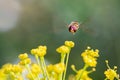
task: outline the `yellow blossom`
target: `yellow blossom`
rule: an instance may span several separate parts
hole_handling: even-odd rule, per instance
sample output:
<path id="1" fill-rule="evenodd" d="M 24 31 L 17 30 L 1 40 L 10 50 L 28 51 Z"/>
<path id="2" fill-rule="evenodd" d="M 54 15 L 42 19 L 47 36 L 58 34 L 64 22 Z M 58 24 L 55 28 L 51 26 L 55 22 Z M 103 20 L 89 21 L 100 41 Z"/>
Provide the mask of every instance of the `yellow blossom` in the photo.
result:
<path id="1" fill-rule="evenodd" d="M 47 67 L 47 71 L 50 72 L 54 71 L 53 70 L 53 65 L 51 64 L 50 63 Z"/>
<path id="2" fill-rule="evenodd" d="M 31 63 L 31 59 L 29 58 L 27 53 L 22 53 L 24 54 L 21 54 L 18 56 L 20 60 L 19 64 L 23 65 L 30 64 Z"/>
<path id="3" fill-rule="evenodd" d="M 26 59 L 20 61 L 19 64 L 22 65 L 30 64 L 31 63 L 31 59 L 30 58 L 26 58 Z"/>
<path id="4" fill-rule="evenodd" d="M 58 75 L 56 71 L 55 73 L 55 68 L 54 70 L 55 66 L 51 64 L 50 63 L 47 67 L 48 74 L 49 76 L 49 80 L 57 80 L 58 79 Z"/>
<path id="5" fill-rule="evenodd" d="M 11 71 L 15 73 L 21 73 L 22 71 L 22 67 L 19 65 L 13 65 Z"/>
<path id="6" fill-rule="evenodd" d="M 20 57 L 18 58 L 22 60 L 28 58 L 28 54 L 26 53 L 22 53 L 24 54 L 20 54 L 18 57 Z"/>
<path id="7" fill-rule="evenodd" d="M 88 76 L 89 72 L 88 71 L 84 71 L 80 79 L 81 80 L 91 80 L 93 79 Z M 77 76 L 76 74 L 76 79 L 79 75 L 80 73 L 81 75 L 82 71 L 83 70 L 79 70 Z"/>
<path id="8" fill-rule="evenodd" d="M 25 76 L 29 79 L 27 80 L 37 80 L 35 79 L 39 76 L 33 73 L 29 73 Z"/>
<path id="9" fill-rule="evenodd" d="M 53 68 L 55 72 L 59 74 L 63 72 L 65 70 L 65 66 L 64 63 L 57 63 L 59 64 L 55 64 Z"/>
<path id="10" fill-rule="evenodd" d="M 16 79 L 19 80 L 24 80 L 23 77 L 20 76 Z"/>
<path id="11" fill-rule="evenodd" d="M 72 48 L 73 46 L 74 48 L 74 44 L 75 45 L 73 41 L 65 41 L 65 45 Z"/>
<path id="12" fill-rule="evenodd" d="M 117 78 L 118 80 L 119 77 L 117 73 L 117 68 L 118 67 L 114 66 L 114 70 L 113 68 L 112 70 L 108 64 L 108 60 L 106 60 L 106 64 L 108 68 L 104 73 L 106 77 L 106 79 L 113 80 L 115 79 L 113 78 Z"/>
<path id="13" fill-rule="evenodd" d="M 34 55 L 36 55 L 42 57 L 45 55 L 46 55 L 46 53 L 47 47 L 45 46 L 38 46 L 38 48 L 30 50 L 32 51 L 30 52 Z"/>
<path id="14" fill-rule="evenodd" d="M 78 80 L 79 79 L 79 80 L 92 80 L 93 79 L 88 76 L 89 73 L 93 72 L 93 70 L 90 71 L 88 71 L 81 69 L 79 71 L 76 71 L 78 73 L 75 75 L 75 80 Z M 72 65 L 71 67 L 74 69 L 75 69 L 75 66 Z M 81 76 L 81 77 L 80 77 Z M 80 79 L 79 78 L 80 78 Z"/>
<path id="15" fill-rule="evenodd" d="M 40 77 L 39 76 L 42 72 L 42 71 L 39 65 L 37 64 L 33 64 L 29 66 L 32 68 L 29 69 L 29 73 L 25 76 L 30 80 L 35 80 Z"/>
<path id="16" fill-rule="evenodd" d="M 96 49 L 95 51 L 89 47 L 88 46 L 87 50 L 86 50 L 80 55 L 82 56 L 85 63 L 91 67 L 96 67 L 97 61 L 96 62 L 97 58 L 98 56 L 99 58 L 99 53 L 98 55 L 99 51 L 99 50 Z"/>
<path id="17" fill-rule="evenodd" d="M 91 72 L 95 71 L 95 68 L 91 69 L 93 70 L 88 71 L 86 70 L 87 66 L 84 66 L 84 68 L 79 70 L 76 70 L 75 65 L 71 65 L 72 70 L 76 72 L 77 74 L 75 76 L 75 80 L 91 80 L 93 79 L 89 77 L 88 74 L 93 73 Z"/>
<path id="18" fill-rule="evenodd" d="M 12 68 L 13 65 L 9 63 L 8 63 L 4 65 L 3 64 L 2 69 L 5 71 L 3 72 L 7 74 L 11 72 Z"/>
<path id="19" fill-rule="evenodd" d="M 31 69 L 32 73 L 33 73 L 37 75 L 41 73 L 42 71 L 38 64 L 32 64 Z"/>
<path id="20" fill-rule="evenodd" d="M 107 69 L 104 73 L 105 74 L 107 79 L 114 80 L 115 77 L 117 77 L 117 75 L 116 71 L 111 69 Z"/>
<path id="21" fill-rule="evenodd" d="M 38 54 L 41 58 L 42 57 L 46 54 L 47 47 L 45 46 L 39 46 L 38 49 Z"/>
<path id="22" fill-rule="evenodd" d="M 70 52 L 70 49 L 66 46 L 63 45 L 61 46 L 55 50 L 59 53 L 61 53 L 65 54 Z"/>
<path id="23" fill-rule="evenodd" d="M 10 64 L 6 64 L 1 68 L 4 70 L 4 74 L 6 74 L 6 78 L 11 78 L 11 80 L 23 80 L 22 75 L 21 77 L 23 69 L 20 65 L 16 64 L 14 65 Z M 9 75 L 9 76 L 8 77 L 8 75 Z M 1 80 L 1 79 L 0 78 L 0 80 Z"/>
<path id="24" fill-rule="evenodd" d="M 91 67 L 96 67 L 97 62 L 96 59 L 90 56 L 87 56 L 87 55 L 83 57 L 84 62 Z"/>
<path id="25" fill-rule="evenodd" d="M 37 55 L 37 50 L 39 49 L 32 49 L 31 52 L 31 54 L 36 55 Z"/>
<path id="26" fill-rule="evenodd" d="M 86 50 L 84 51 L 86 52 L 82 52 L 86 55 L 89 55 L 93 57 L 99 57 L 99 53 L 98 55 L 99 51 L 98 49 L 92 50 L 94 49 L 90 49 L 92 48 L 88 46 Z"/>
<path id="27" fill-rule="evenodd" d="M 0 80 L 7 80 L 6 77 L 7 79 L 7 75 L 5 74 L 3 69 L 0 69 Z"/>
<path id="28" fill-rule="evenodd" d="M 47 47 L 45 46 L 38 46 L 38 49 L 46 51 L 47 49 Z"/>

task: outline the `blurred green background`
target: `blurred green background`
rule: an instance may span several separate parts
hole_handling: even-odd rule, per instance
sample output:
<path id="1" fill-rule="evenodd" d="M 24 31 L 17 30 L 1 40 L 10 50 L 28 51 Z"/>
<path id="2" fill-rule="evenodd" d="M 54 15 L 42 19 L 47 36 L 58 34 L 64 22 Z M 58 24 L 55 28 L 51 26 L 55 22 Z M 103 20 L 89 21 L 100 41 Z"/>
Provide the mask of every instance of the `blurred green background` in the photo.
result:
<path id="1" fill-rule="evenodd" d="M 103 80 L 104 78 L 104 70 L 106 69 L 105 60 L 108 59 L 111 66 L 112 68 L 114 65 L 118 66 L 118 72 L 120 72 L 120 18 L 120 0 L 0 0 L 0 66 L 1 66 L 6 63 L 11 62 L 11 63 L 16 61 L 17 59 L 18 54 L 26 52 L 30 53 L 31 48 L 35 48 L 39 45 L 46 45 L 48 48 L 48 52 L 46 56 L 44 57 L 50 62 L 55 63 L 59 61 L 60 57 L 55 50 L 56 50 L 56 48 L 63 44 L 65 40 L 70 40 L 74 41 L 76 45 L 75 46 L 72 50 L 70 56 L 68 68 L 69 69 L 68 74 L 73 73 L 74 73 L 70 68 L 70 64 L 75 64 L 77 69 L 83 67 L 82 57 L 81 59 L 80 53 L 85 50 L 87 46 L 91 46 L 93 49 L 97 49 L 96 48 L 100 50 L 100 56 L 98 60 L 98 63 L 96 72 L 92 73 L 91 77 L 95 80 Z M 68 32 L 67 25 L 72 21 L 84 22 L 84 26 L 77 31 L 75 35 L 72 34 Z"/>

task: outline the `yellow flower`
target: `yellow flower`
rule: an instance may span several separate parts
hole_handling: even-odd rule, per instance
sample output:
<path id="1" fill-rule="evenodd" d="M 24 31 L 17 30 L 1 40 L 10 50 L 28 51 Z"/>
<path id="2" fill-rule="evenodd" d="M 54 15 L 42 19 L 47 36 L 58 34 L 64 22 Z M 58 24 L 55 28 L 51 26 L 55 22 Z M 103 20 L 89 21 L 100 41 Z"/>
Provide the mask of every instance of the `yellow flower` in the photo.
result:
<path id="1" fill-rule="evenodd" d="M 24 54 L 21 54 L 18 56 L 20 60 L 22 60 L 28 58 L 28 54 L 26 53 L 22 53 Z"/>
<path id="2" fill-rule="evenodd" d="M 75 45 L 73 41 L 65 41 L 65 45 L 71 48 L 75 46 L 73 45 Z"/>
<path id="3" fill-rule="evenodd" d="M 19 64 L 23 65 L 30 64 L 31 63 L 31 59 L 29 58 L 27 53 L 22 53 L 24 54 L 21 54 L 18 56 L 20 60 Z"/>
<path id="4" fill-rule="evenodd" d="M 37 55 L 37 50 L 39 49 L 32 49 L 31 52 L 31 54 L 36 55 Z"/>
<path id="5" fill-rule="evenodd" d="M 3 64 L 2 69 L 3 69 L 5 74 L 7 74 L 11 72 L 12 68 L 13 65 L 9 63 L 8 63 L 4 65 Z"/>
<path id="6" fill-rule="evenodd" d="M 105 74 L 107 79 L 114 80 L 115 77 L 117 77 L 117 75 L 116 71 L 111 69 L 107 69 L 104 73 Z"/>
<path id="7" fill-rule="evenodd" d="M 84 71 L 80 79 L 81 80 L 91 80 L 93 79 L 88 76 L 89 72 L 90 71 Z M 81 75 L 82 71 L 83 70 L 79 70 L 77 76 L 76 74 L 76 79 L 79 75 L 80 73 Z"/>
<path id="8" fill-rule="evenodd" d="M 26 59 L 20 61 L 19 64 L 22 65 L 30 64 L 31 63 L 31 59 L 30 58 L 26 58 Z"/>
<path id="9" fill-rule="evenodd" d="M 23 77 L 20 76 L 16 79 L 19 80 L 24 80 Z"/>
<path id="10" fill-rule="evenodd" d="M 57 63 L 59 64 L 55 64 L 53 68 L 55 72 L 59 74 L 63 72 L 65 70 L 65 66 L 64 63 Z"/>
<path id="11" fill-rule="evenodd" d="M 42 57 L 45 55 L 46 55 L 46 53 L 47 47 L 45 46 L 39 46 L 38 49 L 38 54 L 41 58 Z"/>
<path id="12" fill-rule="evenodd" d="M 84 68 L 79 70 L 76 70 L 75 65 L 71 65 L 72 70 L 76 72 L 77 74 L 75 76 L 75 80 L 91 80 L 93 79 L 89 77 L 88 74 L 93 73 L 91 72 L 95 71 L 95 68 L 91 69 L 93 70 L 88 71 L 85 69 Z M 84 65 L 84 67 L 85 67 L 85 66 Z"/>
<path id="13" fill-rule="evenodd" d="M 38 67 L 40 66 L 36 64 L 32 64 L 31 69 L 32 73 L 33 73 L 37 75 L 41 73 L 42 71 L 40 67 Z"/>
<path id="14" fill-rule="evenodd" d="M 4 70 L 4 74 L 6 74 L 6 78 L 8 78 L 6 80 L 10 78 L 12 80 L 23 80 L 22 75 L 23 68 L 19 65 L 17 64 L 14 65 L 10 64 L 6 64 L 1 68 Z M 5 79 L 0 79 L 0 80 L 4 80 Z M 9 76 L 8 77 L 8 75 L 9 75 Z"/>
<path id="15" fill-rule="evenodd" d="M 36 55 L 42 57 L 45 55 L 46 55 L 46 53 L 47 47 L 45 46 L 38 46 L 38 48 L 30 50 L 32 51 L 30 52 L 34 55 Z"/>
<path id="16" fill-rule="evenodd" d="M 47 67 L 48 74 L 49 76 L 49 80 L 58 80 L 58 75 L 56 71 L 54 71 L 58 69 L 54 69 L 55 67 L 55 65 L 49 64 Z"/>
<path id="17" fill-rule="evenodd" d="M 53 65 L 51 64 L 47 66 L 47 70 L 48 72 L 52 72 L 53 70 Z"/>
<path id="18" fill-rule="evenodd" d="M 83 57 L 84 62 L 91 67 L 96 67 L 97 62 L 96 59 L 90 56 L 87 56 L 87 55 Z"/>
<path id="19" fill-rule="evenodd" d="M 38 46 L 38 49 L 46 51 L 47 49 L 47 47 L 45 46 Z"/>
<path id="20" fill-rule="evenodd" d="M 33 64 L 29 67 L 31 67 L 30 70 L 26 76 L 29 80 L 36 80 L 42 72 L 42 71 L 39 65 L 37 64 Z"/>
<path id="21" fill-rule="evenodd" d="M 112 70 L 108 64 L 108 60 L 106 60 L 106 64 L 108 68 L 104 73 L 106 77 L 106 79 L 113 80 L 114 80 L 114 78 L 120 79 L 119 78 L 119 77 L 117 73 L 117 68 L 118 67 L 114 66 L 114 70 L 113 68 Z"/>
<path id="22" fill-rule="evenodd" d="M 7 75 L 5 74 L 3 69 L 0 69 L 0 80 L 7 80 L 6 77 L 7 79 Z"/>
<path id="23" fill-rule="evenodd" d="M 14 65 L 13 64 L 12 69 L 11 71 L 15 73 L 22 73 L 22 67 L 19 65 Z"/>
<path id="24" fill-rule="evenodd" d="M 6 64 L 1 68 L 5 70 L 3 71 L 6 73 L 14 72 L 15 73 L 21 73 L 23 68 L 18 64 L 14 65 L 10 64 Z"/>
<path id="25" fill-rule="evenodd" d="M 38 76 L 33 73 L 28 73 L 26 76 L 28 80 L 36 80 Z"/>
<path id="26" fill-rule="evenodd" d="M 66 46 L 63 45 L 61 46 L 55 50 L 59 53 L 61 53 L 65 54 L 70 52 L 70 49 Z"/>
<path id="27" fill-rule="evenodd" d="M 96 62 L 97 58 L 98 56 L 99 58 L 99 53 L 98 55 L 99 51 L 99 50 L 96 49 L 95 51 L 89 47 L 80 55 L 82 56 L 85 63 L 91 67 L 96 67 L 97 61 Z"/>
<path id="28" fill-rule="evenodd" d="M 99 57 L 99 53 L 98 55 L 99 51 L 98 49 L 92 50 L 94 49 L 92 49 L 88 46 L 86 50 L 85 51 L 86 54 L 91 56 L 94 57 Z"/>

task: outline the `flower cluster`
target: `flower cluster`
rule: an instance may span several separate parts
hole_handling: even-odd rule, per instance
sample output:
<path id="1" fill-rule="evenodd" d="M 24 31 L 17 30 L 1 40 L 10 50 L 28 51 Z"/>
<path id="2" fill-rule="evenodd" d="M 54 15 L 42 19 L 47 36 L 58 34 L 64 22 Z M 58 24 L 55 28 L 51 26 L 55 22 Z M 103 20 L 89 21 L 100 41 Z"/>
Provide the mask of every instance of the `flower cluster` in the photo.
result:
<path id="1" fill-rule="evenodd" d="M 67 54 L 68 52 L 68 55 L 72 47 L 74 47 L 75 43 L 74 45 L 74 42 L 70 41 L 65 41 L 64 45 L 63 45 L 56 49 L 57 52 L 63 54 Z"/>
<path id="2" fill-rule="evenodd" d="M 93 67 L 96 67 L 97 61 L 96 62 L 97 58 L 98 56 L 99 58 L 99 53 L 98 55 L 99 52 L 97 48 L 95 51 L 89 47 L 87 47 L 87 48 L 83 53 L 82 51 L 81 55 L 83 58 L 83 60 L 85 64 L 83 68 L 78 70 L 76 70 L 74 65 L 71 66 L 71 67 L 76 73 L 75 78 L 74 76 L 75 80 L 91 80 L 93 79 L 89 77 L 88 74 L 93 72 L 94 70 L 95 72 L 95 68 Z M 92 70 L 88 71 L 87 72 L 87 68 L 90 68 L 88 67 L 92 67 Z"/>
<path id="3" fill-rule="evenodd" d="M 21 54 L 18 56 L 20 60 L 19 64 L 24 65 L 30 64 L 31 63 L 31 59 L 29 57 L 28 59 L 28 54 L 26 53 L 22 53 L 24 54 Z"/>
<path id="4" fill-rule="evenodd" d="M 46 53 L 47 47 L 45 46 L 38 46 L 38 48 L 30 50 L 32 51 L 30 52 L 34 55 L 36 55 L 42 57 L 46 55 Z"/>
<path id="5" fill-rule="evenodd" d="M 41 46 L 43 45 L 38 46 L 38 47 L 31 50 L 31 54 L 35 57 L 37 63 L 32 62 L 31 57 L 30 59 L 27 53 L 23 53 L 18 56 L 19 60 L 21 60 L 17 63 L 19 64 L 7 64 L 3 65 L 1 69 L 0 70 L 0 80 L 27 80 L 25 79 L 30 80 L 65 80 L 66 73 L 67 69 L 68 60 L 71 49 L 72 48 L 74 47 L 74 42 L 70 41 L 65 41 L 64 45 L 61 46 L 56 49 L 57 52 L 61 54 L 61 58 L 59 62 L 55 64 L 52 64 L 46 65 L 44 57 L 47 53 L 47 47 L 45 46 Z"/>
<path id="6" fill-rule="evenodd" d="M 97 61 L 96 62 L 97 58 L 98 56 L 99 58 L 99 53 L 98 55 L 99 51 L 97 48 L 95 51 L 89 47 L 87 47 L 87 49 L 80 55 L 82 56 L 85 63 L 87 65 L 91 67 L 96 67 Z"/>
<path id="7" fill-rule="evenodd" d="M 119 74 L 117 74 L 117 66 L 114 66 L 114 70 L 113 68 L 112 70 L 108 64 L 108 60 L 106 60 L 106 64 L 108 68 L 104 73 L 106 77 L 106 79 L 104 80 L 114 80 L 115 78 L 119 80 L 120 80 L 119 78 Z"/>
<path id="8" fill-rule="evenodd" d="M 7 64 L 3 65 L 2 69 L 0 70 L 4 72 L 2 74 L 5 76 L 3 78 L 5 79 L 0 79 L 1 80 L 8 80 L 8 78 L 11 80 L 23 80 L 23 78 L 21 74 L 22 74 L 23 68 L 23 67 L 18 64 L 13 64 L 15 65 L 8 63 L 10 64 Z M 2 78 L 2 77 L 1 76 L 1 78 Z"/>
<path id="9" fill-rule="evenodd" d="M 0 80 L 67 80 L 66 75 L 68 64 L 69 57 L 71 50 L 75 45 L 76 44 L 72 41 L 64 41 L 66 42 L 55 50 L 61 55 L 60 61 L 58 63 L 54 64 L 50 64 L 46 65 L 44 57 L 47 53 L 47 47 L 41 45 L 36 48 L 32 49 L 31 51 L 31 55 L 35 56 L 36 62 L 32 62 L 31 58 L 28 57 L 30 56 L 26 53 L 23 53 L 18 56 L 19 60 L 20 61 L 16 64 L 12 64 L 8 63 L 4 65 L 0 68 Z M 99 56 L 99 50 L 97 49 L 94 50 L 89 47 L 87 47 L 87 48 L 83 53 L 82 51 L 81 55 L 83 59 L 84 64 L 83 68 L 82 68 L 78 70 L 75 67 L 75 65 L 71 65 L 72 70 L 76 73 L 76 74 L 69 76 L 68 80 L 92 80 L 91 76 L 90 78 L 89 75 L 89 74 L 95 71 L 96 71 L 97 59 Z M 119 77 L 119 75 L 117 73 L 117 68 L 118 67 L 114 66 L 114 69 L 111 69 L 108 64 L 108 61 L 106 61 L 107 66 L 108 68 L 104 73 L 106 77 L 105 80 L 113 80 L 115 79 L 120 80 Z M 88 69 L 89 67 L 89 71 Z"/>

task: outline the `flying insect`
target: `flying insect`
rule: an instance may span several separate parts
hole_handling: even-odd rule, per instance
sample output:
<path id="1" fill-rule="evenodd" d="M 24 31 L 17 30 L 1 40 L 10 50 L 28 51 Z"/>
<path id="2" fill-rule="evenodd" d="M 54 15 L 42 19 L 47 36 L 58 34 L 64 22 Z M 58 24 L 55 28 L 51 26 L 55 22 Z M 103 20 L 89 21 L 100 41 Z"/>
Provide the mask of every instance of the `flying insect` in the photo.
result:
<path id="1" fill-rule="evenodd" d="M 79 28 L 80 27 L 80 23 L 76 21 L 71 22 L 68 26 L 69 33 L 70 31 L 72 34 L 76 33 L 76 32 Z"/>

